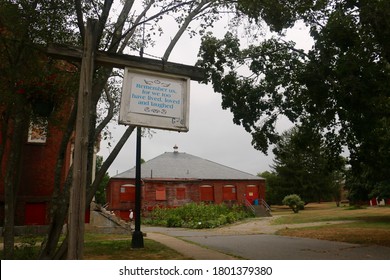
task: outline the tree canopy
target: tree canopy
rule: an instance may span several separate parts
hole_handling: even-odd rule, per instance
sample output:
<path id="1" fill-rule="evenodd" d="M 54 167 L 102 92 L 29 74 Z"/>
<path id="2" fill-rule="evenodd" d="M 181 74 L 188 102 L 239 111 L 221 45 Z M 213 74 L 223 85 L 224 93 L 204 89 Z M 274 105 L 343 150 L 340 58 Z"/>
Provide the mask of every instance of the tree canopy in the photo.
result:
<path id="1" fill-rule="evenodd" d="M 344 160 L 340 157 L 336 160 L 329 156 L 327 148 L 324 144 L 320 134 L 313 132 L 303 131 L 297 127 L 295 127 L 283 133 L 280 141 L 278 142 L 273 150 L 275 156 L 274 163 L 272 167 L 274 176 L 273 178 L 271 195 L 273 200 L 280 204 L 285 195 L 298 194 L 306 203 L 326 201 L 334 199 L 338 199 L 342 182 L 344 179 Z"/>
<path id="2" fill-rule="evenodd" d="M 253 144 L 264 152 L 270 144 L 277 143 L 280 137 L 274 125 L 281 114 L 295 123 L 321 131 L 331 152 L 338 156 L 343 146 L 349 147 L 353 174 L 364 174 L 364 180 L 357 180 L 358 185 L 376 180 L 378 186 L 386 186 L 386 173 L 390 164 L 389 133 L 389 56 L 389 2 L 378 0 L 322 0 L 318 1 L 302 0 L 297 1 L 245 0 L 234 1 L 204 0 L 120 1 L 106 0 L 88 1 L 36 0 L 10 0 L 1 2 L 0 25 L 0 55 L 2 60 L 0 81 L 1 105 L 24 104 L 15 94 L 17 82 L 39 72 L 34 70 L 35 46 L 53 42 L 81 46 L 84 36 L 84 27 L 87 18 L 98 18 L 98 28 L 96 44 L 100 50 L 116 53 L 145 53 L 148 47 L 160 48 L 158 37 L 164 33 L 161 22 L 166 18 L 175 18 L 177 31 L 159 57 L 167 62 L 174 47 L 184 32 L 204 34 L 224 14 L 231 13 L 231 24 L 238 25 L 248 16 L 256 27 L 264 20 L 277 35 L 269 39 L 242 49 L 234 31 L 228 34 L 220 40 L 208 34 L 203 40 L 201 65 L 207 70 L 209 81 L 213 81 L 215 90 L 223 94 L 223 107 L 232 109 L 235 123 L 242 124 L 253 136 Z M 94 144 L 114 115 L 118 88 L 113 76 L 120 77 L 121 72 L 111 68 L 96 67 L 94 74 L 91 128 L 89 140 L 91 162 Z M 68 208 L 70 174 L 63 187 L 58 177 L 53 196 L 50 217 L 51 221 L 48 236 L 42 245 L 41 258 L 62 258 L 66 253 L 67 239 L 58 245 Z M 304 21 L 310 28 L 315 44 L 309 52 L 296 49 L 294 42 L 286 42 L 283 38 L 284 29 L 290 27 L 298 20 Z M 103 163 L 94 180 L 87 188 L 87 201 L 91 201 L 108 168 L 134 129 L 129 126 Z M 65 147 L 74 126 L 75 114 L 74 108 L 70 113 L 61 147 Z M 19 145 L 24 126 L 20 126 L 20 134 L 13 132 L 15 151 Z M 98 117 L 98 104 L 104 98 L 107 102 L 106 110 Z M 60 171 L 63 164 L 63 153 L 59 152 L 57 167 Z M 7 119 L 2 116 L 2 130 L 6 128 Z M 13 100 L 2 98 L 10 95 L 17 97 Z M 8 165 L 10 172 L 19 170 Z M 243 74 L 238 71 L 239 66 L 245 70 Z"/>
<path id="3" fill-rule="evenodd" d="M 51 43 L 59 43 L 81 48 L 83 42 L 86 22 L 88 18 L 97 18 L 97 33 L 95 45 L 102 51 L 121 54 L 123 53 L 147 56 L 150 49 L 161 50 L 158 56 L 163 62 L 168 60 L 180 37 L 186 32 L 193 36 L 213 27 L 214 23 L 227 13 L 231 13 L 233 24 L 239 24 L 242 15 L 235 7 L 235 1 L 195 0 L 184 1 L 180 0 L 117 1 L 109 0 L 84 1 L 40 0 L 35 1 L 21 0 L 7 0 L 0 3 L 0 51 L 2 76 L 0 77 L 1 101 L 0 107 L 8 113 L 15 103 L 29 107 L 28 102 L 24 104 L 21 95 L 15 95 L 17 81 L 26 79 L 29 75 L 40 74 L 40 70 L 34 69 L 35 50 L 41 51 L 42 46 Z M 73 106 L 63 124 L 64 137 L 62 141 L 56 165 L 55 184 L 50 207 L 50 224 L 47 237 L 42 244 L 40 259 L 56 259 L 66 257 L 67 247 L 67 239 L 60 239 L 68 211 L 70 182 L 72 177 L 72 167 L 63 183 L 60 170 L 64 165 L 65 150 L 74 127 L 77 106 Z M 117 100 L 122 72 L 118 69 L 96 66 L 94 72 L 93 81 L 90 129 L 88 140 L 88 167 L 90 179 L 93 171 L 92 163 L 95 144 L 101 136 L 105 137 L 109 132 L 104 130 L 113 118 L 117 109 Z M 135 128 L 129 125 L 101 166 L 94 179 L 87 187 L 87 205 L 91 201 L 105 176 L 107 170 Z M 19 125 L 20 129 L 15 130 L 17 122 L 12 122 L 12 126 L 7 126 L 9 118 L 2 118 L 2 131 L 10 132 L 16 140 L 10 149 L 15 153 L 15 158 L 20 158 L 23 135 L 27 127 Z M 12 258 L 14 221 L 11 219 L 6 221 L 5 251 L 9 252 L 7 258 Z M 159 46 L 159 39 L 167 30 L 163 28 L 163 23 L 166 18 L 175 20 L 176 24 L 170 27 L 170 32 L 174 32 L 167 46 Z M 16 191 L 17 181 L 5 176 L 6 188 L 13 196 Z M 7 196 L 7 217 L 14 217 L 14 197 Z M 20 174 L 19 164 L 15 161 L 14 165 L 6 164 L 10 174 L 16 179 Z M 28 120 L 29 110 L 19 110 L 25 112 L 26 118 L 20 114 L 12 114 L 19 120 Z M 12 96 L 17 98 L 6 100 L 3 96 Z"/>
<path id="4" fill-rule="evenodd" d="M 21 161 L 24 143 L 30 121 L 34 118 L 34 123 L 46 121 L 49 117 L 53 120 L 61 117 L 57 114 L 51 115 L 53 107 L 44 110 L 35 110 L 37 102 L 56 103 L 57 113 L 66 99 L 72 96 L 74 88 L 71 84 L 73 73 L 64 65 L 47 57 L 41 47 L 43 44 L 55 41 L 60 42 L 66 38 L 71 41 L 74 33 L 67 23 L 70 7 L 68 1 L 1 1 L 0 6 L 0 93 L 0 125 L 1 129 L 0 146 L 0 172 L 1 184 L 4 188 L 4 251 L 5 258 L 12 258 L 14 246 L 14 225 L 16 204 L 21 175 Z"/>
<path id="5" fill-rule="evenodd" d="M 389 177 L 387 171 L 390 166 L 389 131 L 390 111 L 390 74 L 389 59 L 390 1 L 377 0 L 267 1 L 262 0 L 254 1 L 238 1 L 240 9 L 256 20 L 264 20 L 274 32 L 272 37 L 251 45 L 242 47 L 238 37 L 229 32 L 221 39 L 215 38 L 211 33 L 204 36 L 199 54 L 200 59 L 198 64 L 206 69 L 208 77 L 205 82 L 212 82 L 214 89 L 222 94 L 222 106 L 231 110 L 234 115 L 234 122 L 243 126 L 253 137 L 253 146 L 266 153 L 270 145 L 278 143 L 280 134 L 275 127 L 280 116 L 286 116 L 292 123 L 320 132 L 335 159 L 347 149 L 355 188 L 366 189 L 365 196 L 378 186 L 383 190 L 390 187 Z M 309 28 L 314 44 L 310 50 L 297 49 L 295 42 L 286 40 L 284 36 L 286 29 L 301 21 Z"/>

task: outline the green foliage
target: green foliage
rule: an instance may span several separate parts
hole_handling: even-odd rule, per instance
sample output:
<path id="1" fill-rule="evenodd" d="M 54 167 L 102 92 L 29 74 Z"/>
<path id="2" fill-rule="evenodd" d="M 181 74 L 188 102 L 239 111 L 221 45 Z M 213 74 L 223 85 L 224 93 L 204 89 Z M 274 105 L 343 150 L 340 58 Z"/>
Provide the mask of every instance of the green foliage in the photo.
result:
<path id="1" fill-rule="evenodd" d="M 281 197 L 278 188 L 277 179 L 278 181 L 277 174 L 273 171 L 266 171 L 259 174 L 258 175 L 266 179 L 266 194 L 267 202 L 270 206 L 271 205 L 281 204 L 281 202 L 284 196 Z"/>
<path id="2" fill-rule="evenodd" d="M 69 35 L 73 33 L 68 23 L 69 17 L 64 16 L 71 11 L 69 1 L 41 1 L 13 0 L 13 1 L 0 1 L 0 116 L 0 125 L 1 129 L 0 138 L 0 162 L 4 172 L 0 177 L 4 187 L 4 238 L 5 258 L 10 259 L 14 258 L 14 242 L 12 230 L 14 219 L 9 218 L 15 216 L 14 207 L 9 206 L 17 202 L 18 189 L 22 172 L 22 158 L 25 139 L 30 121 L 38 122 L 40 124 L 50 121 L 51 126 L 65 123 L 61 118 L 66 118 L 67 115 L 51 114 L 55 108 L 59 112 L 62 105 L 67 104 L 64 100 L 68 100 L 74 88 L 68 85 L 73 73 L 61 62 L 57 62 L 53 59 L 48 58 L 43 46 L 48 43 L 59 42 L 64 42 L 64 39 L 70 40 Z M 40 118 L 51 116 L 50 120 Z"/>
<path id="3" fill-rule="evenodd" d="M 73 77 L 75 71 L 68 65 L 48 57 L 43 50 L 43 45 L 54 42 L 63 42 L 71 39 L 73 31 L 68 24 L 66 13 L 70 13 L 70 5 L 68 1 L 57 0 L 53 1 L 33 1 L 21 0 L 17 1 L 1 1 L 0 6 L 0 58 L 1 62 L 0 67 L 0 92 L 0 106 L 7 109 L 4 114 L 6 117 L 2 119 L 4 126 L 6 120 L 22 114 L 24 119 L 28 120 L 31 114 L 40 117 L 48 117 L 54 108 L 58 110 L 73 95 L 76 88 Z"/>
<path id="4" fill-rule="evenodd" d="M 171 227 L 202 228 L 214 228 L 226 224 L 233 223 L 237 221 L 252 216 L 242 206 L 236 205 L 229 207 L 225 204 L 213 205 L 215 204 L 194 203 L 190 203 L 176 208 L 155 208 L 151 213 L 149 218 L 144 220 L 145 223 L 155 225 Z"/>
<path id="5" fill-rule="evenodd" d="M 375 185 L 372 191 L 369 195 L 369 197 L 373 198 L 376 197 L 379 199 L 385 199 L 390 197 L 390 180 L 386 180 L 388 181 L 383 181 Z"/>
<path id="6" fill-rule="evenodd" d="M 298 1 L 274 1 L 260 0 L 254 1 L 240 0 L 239 9 L 253 18 L 266 21 L 272 29 L 280 33 L 255 45 L 242 48 L 238 37 L 228 32 L 223 39 L 218 39 L 210 34 L 204 36 L 199 54 L 200 58 L 198 65 L 204 68 L 207 74 L 206 82 L 212 82 L 215 91 L 222 94 L 222 107 L 232 111 L 234 116 L 233 121 L 242 126 L 253 136 L 253 146 L 266 154 L 270 145 L 278 143 L 281 136 L 275 127 L 282 114 L 295 124 L 320 133 L 333 158 L 337 158 L 347 147 L 350 157 L 351 175 L 357 189 L 352 192 L 366 200 L 373 189 L 379 190 L 385 195 L 384 188 L 375 187 L 387 185 L 390 162 L 390 44 L 388 39 L 390 35 L 390 1 L 377 0 L 367 1 L 344 0 L 340 1 L 325 0 L 321 1 L 306 0 Z M 310 35 L 315 42 L 309 51 L 297 49 L 294 43 L 287 41 L 282 32 L 298 20 L 302 20 L 310 29 Z"/>
<path id="7" fill-rule="evenodd" d="M 314 8 L 311 0 L 241 0 L 237 1 L 238 10 L 239 9 L 250 17 L 258 21 L 263 20 L 269 25 L 271 30 L 279 32 L 288 27 L 292 27 L 301 14 L 305 12 L 311 8 Z M 321 1 L 317 1 L 317 6 L 320 5 Z"/>
<path id="8" fill-rule="evenodd" d="M 328 150 L 322 139 L 320 134 L 307 130 L 303 130 L 296 127 L 284 133 L 280 141 L 273 150 L 275 157 L 273 168 L 275 170 L 274 191 L 280 201 L 285 196 L 292 193 L 298 194 L 303 199 L 308 202 L 330 201 L 333 197 L 336 201 L 340 192 L 340 183 L 343 179 L 344 161 L 341 157 L 332 158 L 332 152 Z"/>
<path id="9" fill-rule="evenodd" d="M 99 185 L 95 194 L 95 202 L 101 205 L 105 205 L 106 203 L 106 188 L 108 184 L 110 178 L 108 173 L 107 172 Z M 96 171 L 100 170 L 101 167 L 103 163 L 103 157 L 101 156 L 97 156 L 96 161 Z"/>
<path id="10" fill-rule="evenodd" d="M 41 238 L 32 236 L 24 236 L 20 238 L 19 238 L 18 242 L 15 246 L 14 259 L 17 260 L 36 260 L 38 256 L 39 251 L 39 247 L 37 243 Z"/>
<path id="11" fill-rule="evenodd" d="M 304 203 L 299 196 L 295 194 L 290 194 L 292 195 L 287 195 L 283 200 L 282 202 L 283 204 L 288 206 L 292 209 L 294 213 L 298 213 L 299 211 L 304 209 Z"/>

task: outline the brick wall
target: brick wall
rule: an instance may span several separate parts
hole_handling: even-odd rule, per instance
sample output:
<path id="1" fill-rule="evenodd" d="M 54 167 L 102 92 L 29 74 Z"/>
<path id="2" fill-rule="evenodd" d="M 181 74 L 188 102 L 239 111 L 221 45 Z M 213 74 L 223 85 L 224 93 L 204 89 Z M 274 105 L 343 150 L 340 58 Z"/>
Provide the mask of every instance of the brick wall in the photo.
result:
<path id="1" fill-rule="evenodd" d="M 214 202 L 218 204 L 225 202 L 230 203 L 241 203 L 246 194 L 248 185 L 258 187 L 258 199 L 265 199 L 265 180 L 205 180 L 189 181 L 167 180 L 160 180 L 154 179 L 143 181 L 142 192 L 142 207 L 143 211 L 149 211 L 156 207 L 177 207 L 190 202 L 201 202 L 200 189 L 203 186 L 210 186 L 213 188 Z M 129 211 L 129 209 L 134 209 L 134 202 L 120 202 L 120 195 L 121 187 L 125 185 L 135 185 L 134 179 L 122 179 L 112 178 L 109 182 L 106 190 L 107 192 L 108 210 L 120 212 Z M 234 195 L 234 200 L 225 201 L 224 196 L 224 187 L 229 185 L 229 189 Z"/>
<path id="2" fill-rule="evenodd" d="M 48 125 L 46 143 L 32 143 L 27 141 L 28 137 L 26 132 L 25 138 L 25 142 L 22 148 L 22 159 L 21 168 L 22 172 L 17 197 L 17 203 L 15 217 L 15 225 L 19 226 L 31 223 L 36 224 L 48 224 L 49 220 L 48 214 L 49 206 L 54 185 L 54 176 L 56 163 L 59 152 L 60 144 L 62 140 L 64 127 L 58 122 L 57 125 Z M 65 163 L 62 173 L 62 180 L 64 182 L 65 174 L 69 171 L 70 153 L 70 143 L 67 148 Z M 0 204 L 4 206 L 4 186 L 2 180 L 0 180 Z M 6 160 L 9 154 L 9 143 L 7 143 L 2 169 L 4 175 L 6 165 Z M 38 216 L 26 214 L 26 211 L 32 211 L 29 209 L 40 209 L 36 211 Z M 67 118 L 63 111 L 64 116 L 58 115 L 56 117 L 58 121 L 63 118 L 64 122 Z M 0 213 L 1 225 L 4 220 L 3 206 Z M 46 209 L 43 215 L 42 209 Z"/>

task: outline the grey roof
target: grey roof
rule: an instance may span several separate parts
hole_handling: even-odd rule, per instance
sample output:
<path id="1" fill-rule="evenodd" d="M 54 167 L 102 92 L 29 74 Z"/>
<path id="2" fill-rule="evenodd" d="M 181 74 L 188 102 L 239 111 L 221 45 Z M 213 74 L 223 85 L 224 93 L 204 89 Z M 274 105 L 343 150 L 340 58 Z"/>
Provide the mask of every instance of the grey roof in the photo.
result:
<path id="1" fill-rule="evenodd" d="M 263 178 L 222 165 L 196 156 L 181 152 L 166 152 L 146 162 L 141 165 L 141 175 L 142 179 L 184 179 L 188 180 L 193 179 L 234 180 L 264 180 Z M 135 167 L 131 169 L 114 176 L 112 178 L 135 178 Z"/>

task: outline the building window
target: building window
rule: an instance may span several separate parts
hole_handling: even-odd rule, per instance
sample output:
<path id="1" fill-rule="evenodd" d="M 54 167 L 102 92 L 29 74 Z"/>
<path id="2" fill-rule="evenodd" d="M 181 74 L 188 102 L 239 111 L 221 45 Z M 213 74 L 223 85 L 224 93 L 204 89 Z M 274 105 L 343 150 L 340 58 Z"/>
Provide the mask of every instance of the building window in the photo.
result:
<path id="1" fill-rule="evenodd" d="M 134 202 L 135 200 L 135 186 L 131 184 L 125 184 L 120 187 L 120 202 Z"/>
<path id="2" fill-rule="evenodd" d="M 223 188 L 223 200 L 226 201 L 233 201 L 237 200 L 236 187 L 233 185 L 225 185 Z"/>
<path id="3" fill-rule="evenodd" d="M 166 188 L 164 187 L 157 187 L 156 190 L 156 200 L 157 200 L 161 201 L 166 200 Z"/>
<path id="4" fill-rule="evenodd" d="M 176 199 L 179 200 L 184 200 L 185 198 L 185 190 L 187 189 L 183 188 L 177 188 L 176 191 Z"/>
<path id="5" fill-rule="evenodd" d="M 200 186 L 200 200 L 203 202 L 213 202 L 214 200 L 214 187 L 209 185 L 204 185 Z"/>
<path id="6" fill-rule="evenodd" d="M 42 144 L 46 143 L 47 137 L 47 130 L 48 124 L 47 120 L 41 118 L 34 121 L 31 121 L 30 124 L 28 134 L 28 143 L 37 143 Z"/>

